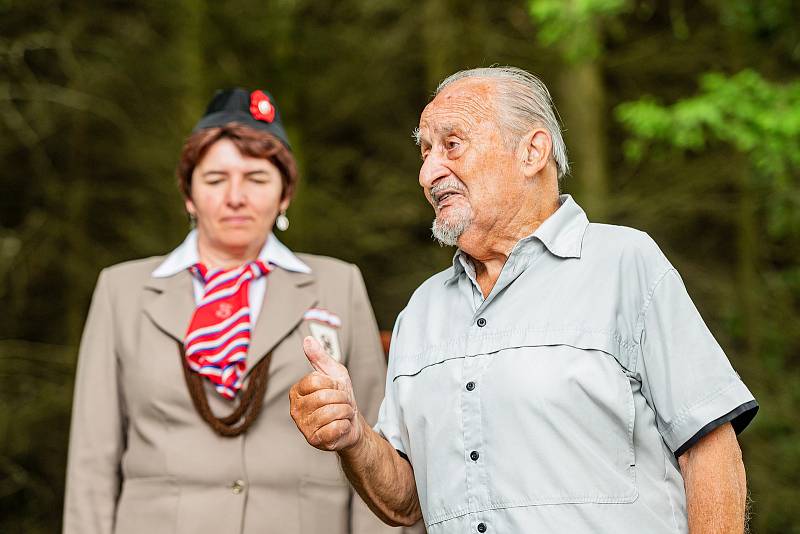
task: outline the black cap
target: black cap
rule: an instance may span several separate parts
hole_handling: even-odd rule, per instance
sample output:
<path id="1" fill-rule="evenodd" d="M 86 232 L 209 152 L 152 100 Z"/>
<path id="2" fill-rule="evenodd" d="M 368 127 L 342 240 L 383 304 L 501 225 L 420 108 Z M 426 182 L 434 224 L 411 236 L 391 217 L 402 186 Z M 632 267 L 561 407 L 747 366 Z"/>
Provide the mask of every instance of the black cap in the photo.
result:
<path id="1" fill-rule="evenodd" d="M 282 124 L 280 113 L 271 94 L 263 90 L 250 91 L 240 88 L 218 90 L 210 102 L 203 116 L 194 128 L 193 132 L 208 128 L 224 126 L 232 122 L 237 122 L 249 127 L 270 133 L 280 140 L 287 148 L 291 149 L 287 136 Z"/>

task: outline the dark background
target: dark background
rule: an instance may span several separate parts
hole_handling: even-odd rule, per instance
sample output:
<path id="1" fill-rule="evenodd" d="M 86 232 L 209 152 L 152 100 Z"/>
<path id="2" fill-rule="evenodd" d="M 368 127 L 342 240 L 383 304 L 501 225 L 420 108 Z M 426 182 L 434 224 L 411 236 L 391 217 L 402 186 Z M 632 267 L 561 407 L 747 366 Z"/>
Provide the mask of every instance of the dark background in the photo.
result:
<path id="1" fill-rule="evenodd" d="M 410 135 L 432 90 L 443 77 L 461 68 L 507 63 L 538 73 L 551 88 L 565 124 L 573 171 L 562 186 L 585 207 L 591 220 L 634 226 L 650 233 L 677 266 L 706 321 L 761 404 L 761 413 L 741 437 L 752 500 L 753 533 L 800 533 L 800 420 L 800 265 L 800 2 L 789 0 L 502 0 L 490 1 L 442 0 L 256 0 L 94 1 L 0 0 L 0 433 L 0 532 L 53 533 L 59 528 L 75 354 L 93 285 L 101 268 L 120 261 L 169 252 L 189 229 L 173 174 L 181 144 L 216 88 L 236 85 L 268 88 L 280 104 L 302 171 L 301 186 L 289 213 L 291 229 L 280 237 L 294 250 L 333 255 L 356 263 L 362 268 L 381 327 L 387 330 L 417 284 L 449 264 L 453 249 L 440 248 L 430 239 L 431 212 L 417 183 L 419 157 Z"/>

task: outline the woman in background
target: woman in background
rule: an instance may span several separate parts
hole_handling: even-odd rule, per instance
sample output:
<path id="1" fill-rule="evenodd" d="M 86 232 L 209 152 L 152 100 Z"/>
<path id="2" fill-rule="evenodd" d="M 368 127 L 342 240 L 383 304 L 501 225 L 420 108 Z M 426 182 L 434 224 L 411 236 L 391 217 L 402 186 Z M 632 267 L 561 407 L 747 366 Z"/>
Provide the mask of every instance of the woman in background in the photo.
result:
<path id="1" fill-rule="evenodd" d="M 187 211 L 197 227 L 167 256 L 131 261 L 105 269 L 100 275 L 81 342 L 73 408 L 64 515 L 64 534 L 257 533 L 375 533 L 392 530 L 378 522 L 350 489 L 334 456 L 307 446 L 289 415 L 288 389 L 311 369 L 301 347 L 303 336 L 312 335 L 348 368 L 366 417 L 374 420 L 382 395 L 386 368 L 375 321 L 359 269 L 332 258 L 293 253 L 272 234 L 273 225 L 286 230 L 286 213 L 298 180 L 296 165 L 275 102 L 267 92 L 236 89 L 218 92 L 183 147 L 177 172 Z"/>

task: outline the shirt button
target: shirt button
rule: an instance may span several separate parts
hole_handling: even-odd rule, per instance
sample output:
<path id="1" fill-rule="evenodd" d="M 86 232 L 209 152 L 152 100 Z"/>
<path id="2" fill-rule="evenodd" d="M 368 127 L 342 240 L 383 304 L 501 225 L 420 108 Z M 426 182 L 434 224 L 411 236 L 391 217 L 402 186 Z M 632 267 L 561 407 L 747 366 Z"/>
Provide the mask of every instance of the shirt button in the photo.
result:
<path id="1" fill-rule="evenodd" d="M 477 326 L 479 327 L 483 327 L 485 326 L 487 321 L 486 320 L 486 319 L 482 317 L 477 320 Z"/>
<path id="2" fill-rule="evenodd" d="M 481 523 L 478 524 L 477 527 L 478 532 L 482 533 L 486 532 L 487 528 L 485 524 L 481 522 Z"/>
<path id="3" fill-rule="evenodd" d="M 244 489 L 245 485 L 244 481 L 240 480 L 237 480 L 232 483 L 231 488 L 232 493 L 237 495 L 241 493 Z"/>
<path id="4" fill-rule="evenodd" d="M 475 382 L 471 381 L 470 381 L 466 384 L 466 388 L 468 391 L 472 391 L 474 390 L 476 386 Z"/>
<path id="5" fill-rule="evenodd" d="M 480 455 L 479 454 L 477 451 L 472 451 L 470 454 L 470 456 L 471 460 L 476 461 L 478 460 Z"/>

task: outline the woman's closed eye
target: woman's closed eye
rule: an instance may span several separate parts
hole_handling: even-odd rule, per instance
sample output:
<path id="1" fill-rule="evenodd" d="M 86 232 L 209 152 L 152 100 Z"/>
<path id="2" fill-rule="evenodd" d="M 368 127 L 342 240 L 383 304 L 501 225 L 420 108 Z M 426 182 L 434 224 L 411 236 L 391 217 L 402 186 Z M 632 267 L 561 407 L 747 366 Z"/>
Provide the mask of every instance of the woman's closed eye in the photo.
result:
<path id="1" fill-rule="evenodd" d="M 250 182 L 257 185 L 270 183 L 281 178 L 277 174 L 259 170 L 251 172 L 245 174 L 245 179 Z"/>
<path id="2" fill-rule="evenodd" d="M 223 183 L 227 178 L 227 174 L 214 172 L 212 173 L 205 173 L 203 176 L 203 182 L 208 185 L 215 185 Z"/>

